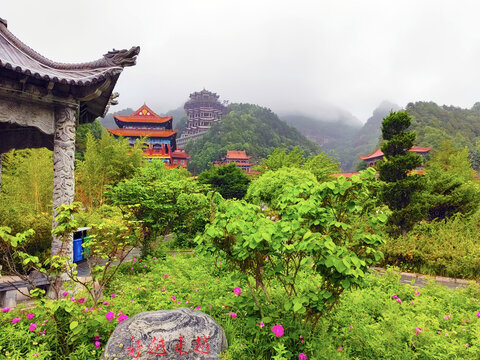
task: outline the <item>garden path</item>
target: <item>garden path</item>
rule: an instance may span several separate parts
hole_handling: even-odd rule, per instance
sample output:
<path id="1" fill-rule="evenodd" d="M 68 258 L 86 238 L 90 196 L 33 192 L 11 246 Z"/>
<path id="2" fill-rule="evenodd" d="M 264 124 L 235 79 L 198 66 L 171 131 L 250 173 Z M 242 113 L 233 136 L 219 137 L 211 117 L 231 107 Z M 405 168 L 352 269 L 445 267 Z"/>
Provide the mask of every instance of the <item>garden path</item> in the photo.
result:
<path id="1" fill-rule="evenodd" d="M 412 280 L 414 286 L 423 287 L 431 280 L 435 280 L 436 284 L 443 285 L 449 288 L 454 289 L 460 286 L 467 286 L 472 282 L 480 284 L 480 281 L 470 280 L 438 276 L 418 274 L 416 273 L 400 272 L 401 276 L 400 283 L 405 284 L 412 284 Z M 386 268 L 374 267 L 372 269 L 381 275 L 386 271 Z"/>

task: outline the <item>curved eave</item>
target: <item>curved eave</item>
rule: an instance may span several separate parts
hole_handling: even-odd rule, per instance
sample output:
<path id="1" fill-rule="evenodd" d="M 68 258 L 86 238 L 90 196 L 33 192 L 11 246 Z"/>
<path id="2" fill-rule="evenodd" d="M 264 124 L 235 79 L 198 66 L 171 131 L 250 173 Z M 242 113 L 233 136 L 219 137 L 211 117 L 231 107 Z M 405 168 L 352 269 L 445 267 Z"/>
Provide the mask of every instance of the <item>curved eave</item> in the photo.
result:
<path id="1" fill-rule="evenodd" d="M 0 19 L 0 76 L 14 81 L 21 86 L 21 92 L 27 85 L 33 85 L 55 96 L 63 98 L 74 98 L 80 105 L 80 114 L 79 119 L 80 123 L 93 121 L 97 116 L 104 116 L 107 107 L 114 87 L 124 67 L 135 65 L 136 57 L 139 52 L 139 47 L 134 47 L 129 50 L 112 51 L 104 55 L 102 59 L 86 63 L 76 64 L 67 64 L 54 62 L 41 55 L 23 43 L 9 31 L 5 20 Z"/>

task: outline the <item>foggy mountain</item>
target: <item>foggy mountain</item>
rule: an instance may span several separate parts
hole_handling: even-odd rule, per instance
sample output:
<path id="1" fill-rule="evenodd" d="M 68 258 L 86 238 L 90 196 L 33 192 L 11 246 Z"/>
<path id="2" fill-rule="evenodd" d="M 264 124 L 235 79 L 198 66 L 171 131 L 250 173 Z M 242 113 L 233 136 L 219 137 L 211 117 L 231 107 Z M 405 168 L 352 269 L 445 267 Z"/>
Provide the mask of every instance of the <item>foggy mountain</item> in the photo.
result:
<path id="1" fill-rule="evenodd" d="M 282 117 L 282 119 L 298 130 L 309 139 L 321 145 L 324 152 L 331 152 L 336 159 L 341 162 L 342 171 L 350 171 L 354 169 L 357 162 L 359 162 L 358 155 L 364 155 L 373 151 L 379 143 L 381 124 L 384 117 L 392 111 L 400 109 L 399 105 L 384 101 L 374 110 L 372 115 L 363 126 L 360 121 L 345 111 L 334 121 L 317 116 L 295 115 L 287 115 Z"/>

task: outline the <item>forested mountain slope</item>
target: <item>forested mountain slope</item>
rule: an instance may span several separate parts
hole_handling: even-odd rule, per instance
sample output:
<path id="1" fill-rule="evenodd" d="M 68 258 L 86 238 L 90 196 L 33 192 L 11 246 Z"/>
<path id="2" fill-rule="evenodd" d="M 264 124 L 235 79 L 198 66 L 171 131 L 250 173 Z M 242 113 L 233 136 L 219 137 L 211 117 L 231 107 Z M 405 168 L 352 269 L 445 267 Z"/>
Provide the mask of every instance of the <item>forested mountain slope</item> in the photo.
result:
<path id="1" fill-rule="evenodd" d="M 227 150 L 245 150 L 254 161 L 267 156 L 276 148 L 284 148 L 291 149 L 297 146 L 308 155 L 316 154 L 321 151 L 321 147 L 308 139 L 298 131 L 279 119 L 277 115 L 269 109 L 257 105 L 247 104 L 230 104 L 231 112 L 223 117 L 221 121 L 213 125 L 206 135 L 200 139 L 187 143 L 186 150 L 192 157 L 189 163 L 189 169 L 197 174 L 201 171 L 208 169 L 216 160 L 220 160 L 225 155 Z"/>

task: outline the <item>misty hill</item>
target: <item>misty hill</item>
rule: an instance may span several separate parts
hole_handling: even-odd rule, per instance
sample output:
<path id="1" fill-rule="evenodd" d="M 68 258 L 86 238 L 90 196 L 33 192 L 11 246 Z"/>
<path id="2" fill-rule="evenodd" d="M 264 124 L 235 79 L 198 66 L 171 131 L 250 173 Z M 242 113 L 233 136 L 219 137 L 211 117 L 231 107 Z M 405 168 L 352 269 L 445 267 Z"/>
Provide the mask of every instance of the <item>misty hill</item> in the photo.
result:
<path id="1" fill-rule="evenodd" d="M 121 116 L 129 115 L 135 111 L 135 110 L 131 108 L 127 108 L 113 113 L 109 113 L 103 118 L 99 118 L 99 120 L 103 127 L 107 128 L 108 129 L 114 129 L 118 128 L 113 117 L 113 115 L 123 115 Z"/>
<path id="2" fill-rule="evenodd" d="M 443 140 L 451 140 L 454 145 L 458 147 L 463 147 L 467 146 L 471 150 L 476 147 L 476 143 L 480 138 L 480 104 L 476 103 L 471 109 L 463 109 L 458 107 L 442 105 L 441 107 L 433 102 L 417 102 L 415 103 L 409 103 L 406 108 L 407 112 L 413 117 L 412 127 L 417 133 L 416 143 L 421 145 L 438 147 Z"/>
<path id="3" fill-rule="evenodd" d="M 309 140 L 298 131 L 279 119 L 277 115 L 269 109 L 251 104 L 230 104 L 231 112 L 223 117 L 221 121 L 213 125 L 206 135 L 200 139 L 187 143 L 186 150 L 192 157 L 189 163 L 189 168 L 196 174 L 208 168 L 217 160 L 226 155 L 226 150 L 246 150 L 247 154 L 252 157 L 252 163 L 267 156 L 276 148 L 284 148 L 291 149 L 297 145 L 307 155 L 318 154 L 322 148 L 317 144 Z"/>
<path id="4" fill-rule="evenodd" d="M 375 109 L 372 115 L 363 126 L 360 122 L 348 114 L 345 114 L 334 121 L 299 115 L 288 115 L 281 118 L 297 129 L 308 138 L 321 145 L 324 151 L 329 152 L 340 162 L 343 171 L 349 171 L 354 169 L 359 160 L 358 155 L 364 155 L 373 151 L 379 144 L 381 124 L 384 117 L 389 114 L 392 109 L 394 111 L 399 109 L 398 105 L 384 101 Z"/>
<path id="5" fill-rule="evenodd" d="M 159 116 L 173 116 L 173 128 L 179 130 L 178 137 L 186 126 L 186 114 L 182 106 L 178 108 L 173 110 L 168 111 L 168 112 L 163 114 L 159 114 Z M 100 122 L 104 127 L 108 129 L 108 128 L 112 129 L 117 128 L 117 126 L 114 120 L 113 115 L 123 115 L 123 116 L 132 114 L 135 110 L 131 108 L 127 108 L 116 112 L 108 113 L 104 119 L 100 118 Z"/>

